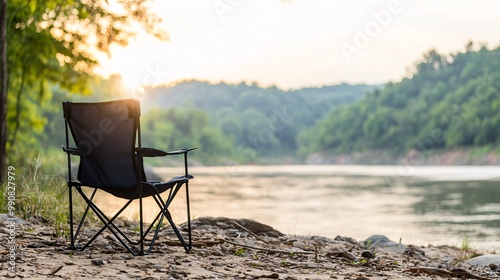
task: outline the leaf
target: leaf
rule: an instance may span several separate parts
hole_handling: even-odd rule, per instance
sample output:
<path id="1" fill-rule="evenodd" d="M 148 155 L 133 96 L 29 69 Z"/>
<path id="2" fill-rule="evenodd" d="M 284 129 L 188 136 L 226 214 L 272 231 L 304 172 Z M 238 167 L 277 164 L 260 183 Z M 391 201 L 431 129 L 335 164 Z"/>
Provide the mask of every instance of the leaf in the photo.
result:
<path id="1" fill-rule="evenodd" d="M 32 14 L 34 14 L 36 12 L 38 4 L 38 1 L 36 0 L 31 0 L 30 3 L 30 9 Z"/>
<path id="2" fill-rule="evenodd" d="M 39 85 L 39 96 L 38 96 L 40 101 L 45 97 L 46 93 L 46 85 L 45 80 L 40 80 Z"/>
<path id="3" fill-rule="evenodd" d="M 243 256 L 246 252 L 247 250 L 244 248 L 239 248 L 241 249 L 237 249 L 234 253 L 234 255 L 239 256 Z"/>

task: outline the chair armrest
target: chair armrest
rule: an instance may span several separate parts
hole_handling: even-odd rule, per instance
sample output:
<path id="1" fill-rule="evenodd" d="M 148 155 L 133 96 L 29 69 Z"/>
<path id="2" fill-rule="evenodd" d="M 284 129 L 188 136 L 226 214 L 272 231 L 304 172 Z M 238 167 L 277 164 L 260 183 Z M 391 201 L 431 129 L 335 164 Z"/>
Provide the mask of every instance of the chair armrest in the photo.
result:
<path id="1" fill-rule="evenodd" d="M 194 148 L 185 149 L 181 149 L 173 151 L 166 152 L 164 151 L 152 148 L 136 148 L 136 152 L 139 156 L 146 157 L 157 157 L 169 155 L 186 154 L 190 151 L 198 148 L 196 147 L 192 147 Z"/>
<path id="2" fill-rule="evenodd" d="M 64 145 L 60 147 L 62 148 L 62 150 L 67 153 L 71 155 L 74 155 L 81 156 L 81 154 L 78 150 L 77 148 L 65 147 Z"/>
<path id="3" fill-rule="evenodd" d="M 136 151 L 137 155 L 144 157 L 152 157 L 165 156 L 168 154 L 165 152 L 157 149 L 151 148 L 136 148 Z"/>
<path id="4" fill-rule="evenodd" d="M 191 147 L 193 148 L 181 149 L 167 152 L 167 155 L 186 154 L 190 151 L 197 149 L 197 147 Z"/>

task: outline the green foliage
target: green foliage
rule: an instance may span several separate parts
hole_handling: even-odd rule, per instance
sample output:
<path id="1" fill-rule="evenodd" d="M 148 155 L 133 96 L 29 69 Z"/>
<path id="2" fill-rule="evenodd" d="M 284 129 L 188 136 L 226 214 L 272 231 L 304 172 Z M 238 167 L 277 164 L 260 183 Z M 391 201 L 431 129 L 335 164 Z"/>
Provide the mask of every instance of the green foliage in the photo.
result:
<path id="1" fill-rule="evenodd" d="M 469 237 L 465 236 L 462 241 L 461 245 L 458 249 L 457 255 L 456 257 L 458 262 L 460 263 L 476 256 L 477 256 L 477 254 L 476 250 L 471 247 L 471 242 Z"/>
<path id="2" fill-rule="evenodd" d="M 358 260 L 352 261 L 352 264 L 355 265 L 360 266 L 364 266 L 368 264 L 368 261 L 365 259 L 360 259 Z"/>
<path id="3" fill-rule="evenodd" d="M 45 221 L 52 226 L 54 236 L 64 236 L 68 234 L 68 210 L 67 189 L 65 181 L 60 176 L 47 176 L 47 170 L 42 167 L 44 164 L 39 157 L 29 161 L 27 166 L 16 165 L 14 173 L 15 193 L 15 209 L 13 213 L 23 219 L 28 220 L 32 220 Z M 7 183 L 1 186 L 0 199 L 0 209 L 7 209 Z"/>
<path id="4" fill-rule="evenodd" d="M 241 257 L 244 256 L 247 251 L 245 248 L 242 248 L 235 250 L 234 255 L 237 256 Z"/>
<path id="5" fill-rule="evenodd" d="M 247 85 L 243 83 L 232 85 L 222 83 L 214 85 L 198 81 L 187 81 L 168 88 L 157 88 L 148 92 L 147 98 L 142 102 L 145 109 L 152 108 L 176 108 L 181 111 L 188 107 L 203 111 L 209 118 L 208 123 L 203 124 L 215 131 L 222 131 L 221 137 L 225 139 L 222 156 L 230 157 L 240 163 L 267 162 L 272 162 L 273 158 L 294 157 L 298 148 L 297 137 L 300 132 L 314 124 L 333 108 L 353 102 L 360 98 L 368 91 L 377 87 L 362 85 L 350 85 L 344 84 L 319 88 L 307 88 L 290 91 L 283 91 L 275 87 L 261 88 L 255 85 Z"/>
<path id="6" fill-rule="evenodd" d="M 416 65 L 416 71 L 413 77 L 404 79 L 400 82 L 387 84 L 383 89 L 374 91 L 355 103 L 333 110 L 322 120 L 299 136 L 301 154 L 308 154 L 316 152 L 349 153 L 370 150 L 383 150 L 394 153 L 405 153 L 410 150 L 424 151 L 433 151 L 437 149 L 449 149 L 472 146 L 498 145 L 500 141 L 500 114 L 498 114 L 500 107 L 500 47 L 491 51 L 483 47 L 477 51 L 472 51 L 470 47 L 466 52 L 445 56 L 432 51 L 424 55 L 423 61 Z"/>
<path id="7" fill-rule="evenodd" d="M 138 22 L 149 33 L 161 39 L 167 39 L 166 33 L 159 28 L 160 17 L 148 11 L 147 4 L 148 0 L 122 0 L 117 5 L 124 9 L 111 8 L 106 0 L 92 1 L 68 1 L 8 0 L 7 5 L 7 52 L 8 62 L 7 117 L 0 122 L 7 123 L 7 135 L 1 135 L 1 143 L 7 142 L 7 152 L 8 160 L 23 164 L 23 155 L 35 153 L 39 146 L 37 142 L 43 135 L 44 126 L 50 123 L 45 108 L 54 114 L 55 108 L 51 102 L 52 94 L 50 89 L 55 85 L 59 88 L 71 93 L 90 94 L 93 69 L 98 63 L 96 59 L 98 54 L 108 53 L 112 43 L 126 45 L 136 31 Z M 5 156 L 2 151 L 0 158 Z"/>
<path id="8" fill-rule="evenodd" d="M 231 157 L 230 150 L 226 148 L 232 143 L 223 134 L 221 130 L 210 126 L 207 114 L 201 111 L 192 108 L 188 109 L 172 109 L 163 110 L 157 109 L 152 109 L 143 116 L 141 120 L 142 124 L 141 128 L 142 132 L 143 146 L 153 147 L 167 151 L 191 147 L 198 147 L 201 153 L 192 153 L 191 158 L 199 160 L 206 164 L 220 164 L 222 159 Z"/>

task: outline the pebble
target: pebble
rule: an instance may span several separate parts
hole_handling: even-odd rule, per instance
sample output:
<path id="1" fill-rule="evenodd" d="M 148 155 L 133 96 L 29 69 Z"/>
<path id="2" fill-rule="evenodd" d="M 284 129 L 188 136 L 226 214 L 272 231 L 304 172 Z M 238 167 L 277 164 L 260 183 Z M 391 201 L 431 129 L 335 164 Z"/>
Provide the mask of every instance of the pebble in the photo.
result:
<path id="1" fill-rule="evenodd" d="M 316 263 L 306 263 L 308 264 L 304 264 L 303 267 L 306 268 L 312 269 L 316 268 L 320 268 L 324 267 L 320 264 Z"/>
<path id="2" fill-rule="evenodd" d="M 368 250 L 364 250 L 363 252 L 362 250 L 361 256 L 367 259 L 371 259 L 375 257 L 375 255 L 371 252 L 373 251 Z"/>
<path id="3" fill-rule="evenodd" d="M 261 263 L 257 261 L 249 261 L 246 263 L 250 266 L 255 267 L 260 267 L 261 265 Z"/>
<path id="4" fill-rule="evenodd" d="M 96 266 L 104 265 L 104 261 L 101 259 L 92 259 L 91 262 L 93 265 L 98 265 Z"/>
<path id="5" fill-rule="evenodd" d="M 155 272 L 166 272 L 167 270 L 161 265 L 153 265 L 152 268 L 153 268 Z"/>

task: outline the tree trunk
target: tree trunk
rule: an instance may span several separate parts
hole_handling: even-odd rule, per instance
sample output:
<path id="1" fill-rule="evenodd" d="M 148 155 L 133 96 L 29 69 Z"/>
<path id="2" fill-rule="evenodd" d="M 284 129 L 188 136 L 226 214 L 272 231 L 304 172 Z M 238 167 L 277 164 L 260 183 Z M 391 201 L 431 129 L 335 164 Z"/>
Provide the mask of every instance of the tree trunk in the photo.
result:
<path id="1" fill-rule="evenodd" d="M 7 127 L 7 41 L 6 37 L 7 29 L 7 0 L 0 0 L 0 183 L 4 181 L 6 173 L 7 165 L 6 161 Z"/>

